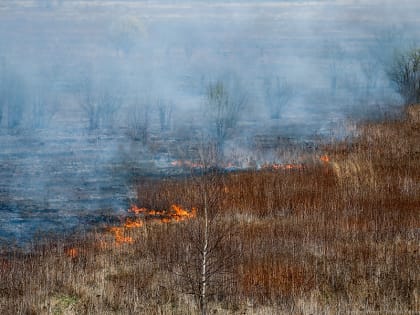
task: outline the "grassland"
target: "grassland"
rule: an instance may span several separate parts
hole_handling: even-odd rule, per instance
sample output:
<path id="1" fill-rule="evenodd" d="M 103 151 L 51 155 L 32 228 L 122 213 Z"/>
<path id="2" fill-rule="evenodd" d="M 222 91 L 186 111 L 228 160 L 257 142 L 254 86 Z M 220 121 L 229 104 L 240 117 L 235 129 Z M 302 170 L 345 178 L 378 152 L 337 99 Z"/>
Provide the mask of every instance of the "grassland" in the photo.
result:
<path id="1" fill-rule="evenodd" d="M 267 170 L 209 174 L 181 179 L 154 180 L 140 181 L 137 206 L 152 209 L 167 209 L 174 203 L 189 209 L 197 207 L 197 217 L 176 221 L 142 217 L 142 227 L 121 229 L 124 236 L 132 238 L 127 242 L 116 242 L 114 233 L 107 227 L 65 240 L 52 240 L 34 245 L 30 253 L 6 247 L 0 259 L 0 314 L 198 314 L 197 302 L 200 288 L 200 258 L 203 241 L 204 207 L 209 210 L 209 238 L 212 248 L 210 265 L 216 267 L 208 280 L 208 314 L 419 314 L 420 308 L 420 105 L 406 107 L 401 118 L 378 122 L 366 122 L 360 125 L 355 136 L 347 141 L 327 144 L 307 156 L 304 167 L 287 170 Z"/>

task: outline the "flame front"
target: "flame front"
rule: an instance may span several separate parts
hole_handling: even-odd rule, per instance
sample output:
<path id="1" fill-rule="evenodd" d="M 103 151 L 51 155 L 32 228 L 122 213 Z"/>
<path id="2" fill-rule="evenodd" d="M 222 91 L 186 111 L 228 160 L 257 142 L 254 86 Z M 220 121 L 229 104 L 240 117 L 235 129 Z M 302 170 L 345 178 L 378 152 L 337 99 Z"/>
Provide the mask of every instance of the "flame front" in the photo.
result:
<path id="1" fill-rule="evenodd" d="M 114 234 L 115 242 L 118 244 L 132 244 L 134 241 L 132 237 L 128 236 L 125 235 L 126 230 L 125 227 L 112 227 L 108 229 L 110 230 L 109 231 Z"/>
<path id="2" fill-rule="evenodd" d="M 190 210 L 185 209 L 179 205 L 174 204 L 167 210 L 158 210 L 143 208 L 145 207 L 140 208 L 136 205 L 132 205 L 128 212 L 134 214 L 134 218 L 130 217 L 125 219 L 125 222 L 120 226 L 111 227 L 107 230 L 113 234 L 116 244 L 130 244 L 134 243 L 134 239 L 131 237 L 126 235 L 129 229 L 142 228 L 146 221 L 151 221 L 161 223 L 181 222 L 190 219 L 195 218 L 197 214 L 197 208 L 194 207 Z"/>
<path id="3" fill-rule="evenodd" d="M 290 164 L 272 163 L 266 163 L 261 166 L 262 169 L 281 170 L 302 170 L 304 169 L 304 165 L 302 164 Z"/>
<path id="4" fill-rule="evenodd" d="M 143 220 L 139 219 L 133 220 L 129 218 L 128 218 L 124 224 L 124 227 L 127 228 L 138 228 L 142 227 L 144 223 Z"/>
<path id="5" fill-rule="evenodd" d="M 169 213 L 171 219 L 177 222 L 182 221 L 189 219 L 195 218 L 196 216 L 197 210 L 194 206 L 191 210 L 192 211 L 188 211 L 177 205 L 172 205 Z"/>
<path id="6" fill-rule="evenodd" d="M 148 209 L 143 207 L 142 208 L 138 208 L 137 205 L 132 205 L 132 207 L 127 211 L 129 212 L 133 212 L 134 214 L 138 214 L 145 213 L 149 210 Z"/>

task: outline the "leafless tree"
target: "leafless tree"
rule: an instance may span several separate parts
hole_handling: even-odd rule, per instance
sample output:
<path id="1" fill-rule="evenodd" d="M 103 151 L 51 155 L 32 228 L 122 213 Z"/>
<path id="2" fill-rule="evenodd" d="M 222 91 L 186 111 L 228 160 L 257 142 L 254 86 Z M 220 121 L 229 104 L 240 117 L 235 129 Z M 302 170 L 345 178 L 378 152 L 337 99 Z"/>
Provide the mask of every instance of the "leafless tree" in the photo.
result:
<path id="1" fill-rule="evenodd" d="M 380 76 L 379 70 L 378 72 L 379 65 L 377 61 L 372 59 L 370 60 L 366 60 L 361 62 L 361 70 L 365 80 L 365 95 L 368 102 L 372 92 L 376 87 Z"/>
<path id="2" fill-rule="evenodd" d="M 265 102 L 269 110 L 271 118 L 276 119 L 280 118 L 281 111 L 290 101 L 294 95 L 294 91 L 292 86 L 287 80 L 278 77 L 274 78 L 267 78 L 264 82 Z"/>
<path id="3" fill-rule="evenodd" d="M 131 139 L 135 141 L 140 141 L 143 145 L 147 144 L 148 139 L 149 135 L 149 115 L 150 109 L 149 102 L 146 100 L 141 101 L 137 99 L 131 107 L 128 113 L 128 135 Z"/>
<path id="4" fill-rule="evenodd" d="M 121 52 L 127 54 L 133 50 L 140 41 L 140 39 L 146 35 L 146 31 L 143 22 L 134 16 L 125 16 L 119 18 L 112 22 L 109 31 L 109 39 L 116 49 L 118 53 Z"/>
<path id="5" fill-rule="evenodd" d="M 80 103 L 83 111 L 88 119 L 88 126 L 89 130 L 95 130 L 101 127 L 108 127 L 112 126 L 113 119 L 116 113 L 121 106 L 122 102 L 121 98 L 119 95 L 103 82 L 95 82 L 90 76 L 86 76 L 80 81 L 79 92 Z"/>
<path id="6" fill-rule="evenodd" d="M 389 68 L 387 73 L 390 80 L 394 83 L 396 91 L 400 94 L 406 104 L 415 103 L 420 103 L 420 48 L 417 48 L 406 51 L 396 53 L 393 62 Z"/>
<path id="7" fill-rule="evenodd" d="M 340 76 L 343 71 L 343 64 L 342 64 L 344 57 L 345 52 L 343 48 L 339 43 L 327 41 L 324 48 L 324 53 L 328 63 L 328 70 L 330 78 L 330 89 L 333 96 L 335 96 L 337 91 Z"/>
<path id="8" fill-rule="evenodd" d="M 216 143 L 217 143 L 219 153 L 223 154 L 223 147 L 224 143 L 234 129 L 236 127 L 241 114 L 245 107 L 247 102 L 247 95 L 242 90 L 237 82 L 229 81 L 231 82 L 225 82 L 221 80 L 217 80 L 217 81 L 209 83 L 207 87 L 205 104 L 210 126 L 210 128 L 215 136 Z"/>
<path id="9" fill-rule="evenodd" d="M 167 131 L 170 129 L 171 125 L 173 107 L 173 103 L 166 101 L 163 99 L 158 99 L 157 102 L 157 111 L 158 109 L 160 127 L 161 131 Z"/>
<path id="10" fill-rule="evenodd" d="M 102 127 L 108 128 L 112 128 L 115 118 L 116 114 L 120 108 L 122 104 L 122 100 L 120 96 L 115 91 L 113 92 L 103 88 L 98 96 L 99 108 L 100 122 Z"/>
<path id="11" fill-rule="evenodd" d="M 222 218 L 220 206 L 220 199 L 222 195 L 220 189 L 224 186 L 219 183 L 221 179 L 217 171 L 213 170 L 204 176 L 197 177 L 195 182 L 201 192 L 201 202 L 198 217 L 194 220 L 188 222 L 185 236 L 187 241 L 187 245 L 185 249 L 184 260 L 179 275 L 181 282 L 181 286 L 185 292 L 194 296 L 201 314 L 204 315 L 208 313 L 208 304 L 214 298 L 219 295 L 226 295 L 231 286 L 229 284 L 233 281 L 232 272 L 232 267 L 234 266 L 236 254 L 231 241 L 236 235 L 234 226 L 232 222 L 227 222 L 225 218 Z"/>
<path id="12" fill-rule="evenodd" d="M 31 108 L 30 106 L 32 127 L 38 129 L 46 127 L 58 110 L 59 99 L 56 94 L 47 95 L 47 93 L 44 89 L 39 89 L 33 90 L 30 96 L 31 102 Z"/>
<path id="13" fill-rule="evenodd" d="M 95 95 L 95 91 L 92 78 L 88 76 L 84 76 L 78 84 L 78 88 L 80 103 L 82 109 L 88 119 L 88 126 L 89 130 L 93 130 L 99 128 L 99 107 L 98 102 Z"/>
<path id="14" fill-rule="evenodd" d="M 24 79 L 8 65 L 4 64 L 0 66 L 0 123 L 1 123 L 3 116 L 7 119 L 6 124 L 9 129 L 13 130 L 20 126 L 24 117 L 24 113 L 26 100 L 26 89 Z"/>
<path id="15" fill-rule="evenodd" d="M 380 71 L 386 70 L 386 69 L 392 62 L 394 58 L 395 51 L 403 47 L 407 47 L 407 44 L 411 42 L 412 40 L 407 32 L 399 26 L 391 25 L 374 34 L 374 39 L 370 48 L 370 52 L 372 55 L 373 59 L 377 61 L 381 66 Z"/>

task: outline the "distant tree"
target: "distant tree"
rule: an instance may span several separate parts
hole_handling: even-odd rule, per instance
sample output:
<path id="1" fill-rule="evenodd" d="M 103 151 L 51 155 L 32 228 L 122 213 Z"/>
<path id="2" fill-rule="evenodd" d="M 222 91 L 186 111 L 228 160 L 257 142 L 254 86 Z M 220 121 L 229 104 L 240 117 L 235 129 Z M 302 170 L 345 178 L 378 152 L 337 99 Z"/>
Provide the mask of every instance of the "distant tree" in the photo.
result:
<path id="1" fill-rule="evenodd" d="M 95 94 L 95 90 L 93 85 L 93 81 L 90 76 L 85 76 L 79 83 L 79 92 L 80 104 L 82 109 L 88 120 L 88 130 L 94 130 L 99 128 L 99 106 L 98 101 Z"/>
<path id="2" fill-rule="evenodd" d="M 205 103 L 211 130 L 213 131 L 218 149 L 220 155 L 223 153 L 223 147 L 226 140 L 230 135 L 232 131 L 237 125 L 240 116 L 246 105 L 247 97 L 236 82 L 231 82 L 225 83 L 222 79 L 208 84 L 206 94 L 206 99 Z"/>
<path id="3" fill-rule="evenodd" d="M 416 103 L 420 103 L 420 48 L 416 48 L 405 51 L 395 53 L 394 59 L 387 72 L 389 78 L 394 85 L 396 91 L 400 94 L 403 99 L 405 104 Z"/>
<path id="4" fill-rule="evenodd" d="M 194 44 L 192 40 L 188 38 L 184 43 L 183 46 L 184 52 L 187 59 L 187 60 L 191 60 L 191 59 L 193 55 L 194 49 L 195 49 Z"/>
<path id="5" fill-rule="evenodd" d="M 115 117 L 122 104 L 122 100 L 120 96 L 117 91 L 111 91 L 106 88 L 102 88 L 98 95 L 99 111 L 99 115 L 100 123 L 101 127 L 108 128 L 112 128 L 115 121 Z"/>
<path id="6" fill-rule="evenodd" d="M 405 49 L 412 40 L 409 35 L 404 29 L 400 27 L 395 25 L 391 25 L 374 34 L 373 33 L 374 39 L 370 47 L 370 52 L 373 57 L 382 67 L 382 71 L 389 66 L 394 58 L 395 51 L 399 49 Z"/>
<path id="7" fill-rule="evenodd" d="M 173 107 L 173 103 L 166 101 L 163 99 L 158 99 L 157 102 L 157 111 L 158 109 L 160 127 L 161 131 L 168 131 L 170 128 L 171 124 Z"/>
<path id="8" fill-rule="evenodd" d="M 55 95 L 47 95 L 47 92 L 44 90 L 37 90 L 31 92 L 30 97 L 30 112 L 31 118 L 32 128 L 37 129 L 44 128 L 51 120 L 58 110 L 59 98 Z"/>
<path id="9" fill-rule="evenodd" d="M 378 62 L 375 60 L 369 59 L 361 62 L 360 65 L 361 71 L 364 78 L 365 86 L 365 93 L 366 101 L 369 101 L 372 91 L 376 88 L 378 81 L 380 77 L 380 71 L 378 70 L 379 66 Z"/>
<path id="10" fill-rule="evenodd" d="M 20 126 L 24 117 L 24 113 L 26 100 L 26 87 L 23 79 L 15 70 L 4 64 L 0 66 L 0 124 L 3 118 L 7 118 L 6 125 L 10 130 L 13 130 Z"/>
<path id="11" fill-rule="evenodd" d="M 340 75 L 343 71 L 343 67 L 342 63 L 344 58 L 344 51 L 341 45 L 335 42 L 326 41 L 324 51 L 328 64 L 328 70 L 330 78 L 330 86 L 331 93 L 334 97 L 337 91 Z"/>
<path id="12" fill-rule="evenodd" d="M 128 135 L 132 140 L 136 141 L 140 141 L 143 145 L 147 144 L 149 136 L 149 118 L 150 108 L 148 100 L 141 100 L 143 101 L 136 100 L 134 104 L 130 108 L 128 115 Z"/>
<path id="13" fill-rule="evenodd" d="M 4 69 L 1 69 L 0 67 L 0 126 L 1 126 L 5 109 L 7 105 L 6 92 L 6 87 L 4 75 Z"/>
<path id="14" fill-rule="evenodd" d="M 79 82 L 79 95 L 81 107 L 88 120 L 88 130 L 95 130 L 101 127 L 111 127 L 116 113 L 121 106 L 122 102 L 121 98 L 116 91 L 103 82 L 95 83 L 91 76 L 86 76 Z"/>
<path id="15" fill-rule="evenodd" d="M 265 78 L 264 83 L 265 103 L 268 108 L 271 118 L 276 119 L 280 118 L 280 114 L 282 109 L 287 106 L 290 101 L 294 95 L 294 91 L 292 86 L 286 80 L 276 77 L 275 79 L 271 78 Z"/>
<path id="16" fill-rule="evenodd" d="M 121 51 L 126 54 L 133 50 L 140 40 L 146 33 L 145 27 L 141 20 L 135 17 L 131 16 L 125 16 L 119 18 L 112 22 L 109 31 L 109 38 L 119 53 Z"/>

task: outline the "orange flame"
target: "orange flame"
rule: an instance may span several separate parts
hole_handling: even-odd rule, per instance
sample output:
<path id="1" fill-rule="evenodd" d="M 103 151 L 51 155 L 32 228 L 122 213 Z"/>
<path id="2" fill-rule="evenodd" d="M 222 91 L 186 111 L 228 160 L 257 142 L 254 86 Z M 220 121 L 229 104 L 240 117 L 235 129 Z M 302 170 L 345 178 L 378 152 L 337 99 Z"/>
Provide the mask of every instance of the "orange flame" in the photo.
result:
<path id="1" fill-rule="evenodd" d="M 128 212 L 134 212 L 132 213 L 137 214 L 146 213 L 148 211 L 147 208 L 141 207 L 143 208 L 138 208 L 137 205 L 132 205 L 130 209 L 129 208 Z"/>
<path id="2" fill-rule="evenodd" d="M 140 219 L 132 220 L 128 218 L 125 222 L 124 225 L 125 228 L 138 228 L 142 227 L 144 223 L 143 220 Z"/>
<path id="3" fill-rule="evenodd" d="M 109 231 L 113 233 L 115 238 L 115 242 L 118 244 L 125 244 L 123 243 L 131 244 L 134 242 L 133 238 L 125 235 L 125 228 L 123 227 L 112 227 L 108 229 L 110 230 Z"/>
<path id="4" fill-rule="evenodd" d="M 300 170 L 304 169 L 304 165 L 302 164 L 288 164 L 274 163 L 270 164 L 268 163 L 264 163 L 261 168 L 263 169 L 282 170 Z"/>
<path id="5" fill-rule="evenodd" d="M 177 222 L 182 221 L 196 217 L 197 208 L 193 207 L 190 212 L 177 205 L 171 205 L 171 207 L 169 213 L 170 218 Z"/>
<path id="6" fill-rule="evenodd" d="M 71 247 L 73 248 L 69 248 L 65 250 L 65 254 L 69 257 L 72 258 L 76 258 L 78 256 L 79 252 L 77 248 Z"/>
<path id="7" fill-rule="evenodd" d="M 145 207 L 140 208 L 136 205 L 132 205 L 128 211 L 136 215 L 136 216 L 141 215 L 141 218 L 126 218 L 122 226 L 111 227 L 108 229 L 114 236 L 116 244 L 130 244 L 134 243 L 134 239 L 130 236 L 126 236 L 126 229 L 140 228 L 144 226 L 145 221 L 153 221 L 161 223 L 165 223 L 178 222 L 182 221 L 196 217 L 197 210 L 198 209 L 194 207 L 189 211 L 176 204 L 170 206 L 169 210 L 156 210 L 144 208 Z"/>
<path id="8" fill-rule="evenodd" d="M 325 163 L 329 163 L 330 161 L 330 157 L 329 159 L 328 155 L 323 155 L 320 157 L 320 161 L 324 162 Z"/>

